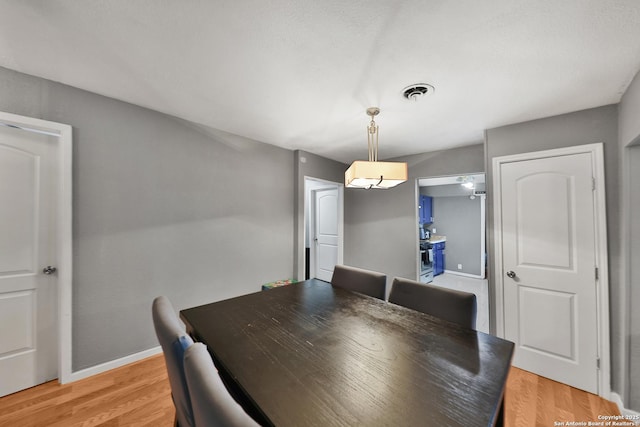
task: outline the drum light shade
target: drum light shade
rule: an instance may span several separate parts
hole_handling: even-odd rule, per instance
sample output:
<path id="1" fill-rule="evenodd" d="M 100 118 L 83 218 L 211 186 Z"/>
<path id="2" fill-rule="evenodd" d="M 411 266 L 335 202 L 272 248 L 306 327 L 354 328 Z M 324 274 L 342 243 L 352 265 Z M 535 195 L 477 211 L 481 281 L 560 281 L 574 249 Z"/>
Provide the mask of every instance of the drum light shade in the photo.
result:
<path id="1" fill-rule="evenodd" d="M 345 186 L 352 188 L 361 188 L 386 189 L 394 187 L 408 179 L 408 170 L 407 163 L 399 162 L 359 161 L 352 162 L 352 164 L 345 173 Z"/>
<path id="2" fill-rule="evenodd" d="M 367 113 L 371 118 L 371 122 L 367 128 L 368 150 L 369 148 L 368 161 L 357 160 L 352 163 L 345 173 L 345 186 L 351 188 L 378 189 L 386 189 L 394 187 L 408 179 L 408 167 L 406 162 L 378 162 L 378 127 L 373 119 L 381 110 L 376 107 L 371 107 L 367 109 Z"/>

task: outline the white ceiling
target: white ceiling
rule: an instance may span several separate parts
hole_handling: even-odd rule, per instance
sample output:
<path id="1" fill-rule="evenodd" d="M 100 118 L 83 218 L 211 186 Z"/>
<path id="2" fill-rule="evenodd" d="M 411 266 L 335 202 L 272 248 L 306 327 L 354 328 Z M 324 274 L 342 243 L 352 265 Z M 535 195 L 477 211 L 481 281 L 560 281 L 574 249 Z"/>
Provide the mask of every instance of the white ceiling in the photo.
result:
<path id="1" fill-rule="evenodd" d="M 425 186 L 456 185 L 460 184 L 464 181 L 470 181 L 476 184 L 485 184 L 485 174 L 473 174 L 462 176 L 458 175 L 446 176 L 435 177 L 429 178 L 422 178 L 418 179 L 418 184 L 420 187 Z"/>
<path id="2" fill-rule="evenodd" d="M 0 66 L 35 75 L 177 116 L 201 124 L 290 149 L 298 148 L 345 162 L 366 157 L 366 107 L 380 106 L 380 159 L 482 142 L 484 129 L 618 102 L 640 66 L 640 0 L 268 0 L 0 0 Z M 413 103 L 401 97 L 402 88 L 415 83 L 429 83 L 435 87 L 435 94 Z"/>

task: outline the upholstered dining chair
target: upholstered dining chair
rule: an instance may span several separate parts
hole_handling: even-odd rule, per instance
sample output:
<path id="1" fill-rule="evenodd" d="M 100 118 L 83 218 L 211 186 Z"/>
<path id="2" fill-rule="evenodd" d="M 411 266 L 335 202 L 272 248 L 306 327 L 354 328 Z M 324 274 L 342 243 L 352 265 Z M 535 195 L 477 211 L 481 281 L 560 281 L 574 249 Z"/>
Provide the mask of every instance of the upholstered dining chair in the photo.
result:
<path id="1" fill-rule="evenodd" d="M 331 285 L 360 293 L 384 300 L 386 293 L 386 274 L 344 265 L 336 265 L 332 276 Z"/>
<path id="2" fill-rule="evenodd" d="M 156 334 L 164 355 L 170 384 L 172 397 L 176 410 L 175 425 L 181 427 L 194 427 L 193 413 L 185 376 L 183 364 L 185 350 L 193 345 L 193 341 L 186 333 L 169 299 L 163 295 L 154 299 L 152 306 L 153 321 Z"/>
<path id="3" fill-rule="evenodd" d="M 186 378 L 193 408 L 195 424 L 196 427 L 248 427 L 259 426 L 243 409 L 233 398 L 226 388 L 219 375 L 205 344 L 195 343 L 185 351 L 184 364 Z"/>
<path id="4" fill-rule="evenodd" d="M 422 312 L 466 327 L 475 330 L 477 309 L 476 294 L 444 288 L 396 277 L 393 281 L 389 298 L 389 302 Z"/>

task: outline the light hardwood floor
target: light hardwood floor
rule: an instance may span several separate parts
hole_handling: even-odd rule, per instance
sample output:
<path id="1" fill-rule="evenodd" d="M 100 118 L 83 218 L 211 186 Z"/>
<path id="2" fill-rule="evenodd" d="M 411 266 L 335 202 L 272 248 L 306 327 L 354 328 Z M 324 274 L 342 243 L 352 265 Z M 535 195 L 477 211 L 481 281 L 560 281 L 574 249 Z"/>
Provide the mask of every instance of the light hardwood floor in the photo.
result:
<path id="1" fill-rule="evenodd" d="M 170 388 L 163 357 L 159 355 L 70 384 L 61 385 L 53 381 L 7 396 L 0 398 L 0 426 L 30 427 L 113 426 L 149 426 L 168 427 L 173 426 L 174 410 L 170 394 Z"/>
<path id="2" fill-rule="evenodd" d="M 541 427 L 554 426 L 556 422 L 566 424 L 570 421 L 583 422 L 598 421 L 598 415 L 621 415 L 617 405 L 598 396 L 568 386 L 520 369 L 512 367 L 509 374 L 505 396 L 505 426 L 514 427 L 521 427 L 530 426 Z"/>
<path id="3" fill-rule="evenodd" d="M 173 425 L 174 411 L 163 357 L 159 355 L 89 378 L 62 386 L 54 381 L 17 393 L 0 398 L 0 426 L 22 427 L 83 426 L 140 426 L 169 427 Z M 507 384 L 506 397 L 505 425 L 509 427 L 541 427 L 554 426 L 554 422 L 579 421 L 596 421 L 598 415 L 619 415 L 617 405 L 593 395 L 512 367 Z"/>

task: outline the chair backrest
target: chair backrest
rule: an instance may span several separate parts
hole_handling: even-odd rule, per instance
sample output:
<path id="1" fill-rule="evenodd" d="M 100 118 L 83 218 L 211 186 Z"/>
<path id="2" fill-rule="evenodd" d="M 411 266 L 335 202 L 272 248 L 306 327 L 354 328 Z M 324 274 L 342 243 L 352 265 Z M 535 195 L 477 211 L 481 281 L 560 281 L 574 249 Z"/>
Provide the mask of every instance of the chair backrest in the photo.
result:
<path id="1" fill-rule="evenodd" d="M 389 298 L 389 302 L 404 306 L 448 321 L 456 323 L 471 329 L 475 329 L 477 309 L 477 300 L 475 294 L 461 291 L 453 290 L 421 283 L 412 280 L 395 277 L 393 281 Z"/>
<path id="2" fill-rule="evenodd" d="M 332 285 L 338 287 L 368 295 L 377 298 L 384 300 L 386 293 L 386 274 L 344 265 L 336 265 L 333 274 L 331 281 Z"/>
<path id="3" fill-rule="evenodd" d="M 259 426 L 243 409 L 233 398 L 225 386 L 220 377 L 209 353 L 205 345 L 201 343 L 195 343 L 186 350 L 184 361 L 186 377 L 194 413 L 195 427 L 213 427 L 218 426 L 222 427 Z"/>
<path id="4" fill-rule="evenodd" d="M 176 412 L 176 419 L 180 427 L 194 427 L 192 408 L 185 377 L 183 363 L 185 350 L 193 345 L 193 341 L 186 333 L 183 326 L 178 318 L 174 309 L 167 297 L 161 296 L 154 299 L 152 306 L 153 321 L 156 334 L 163 351 Z"/>

